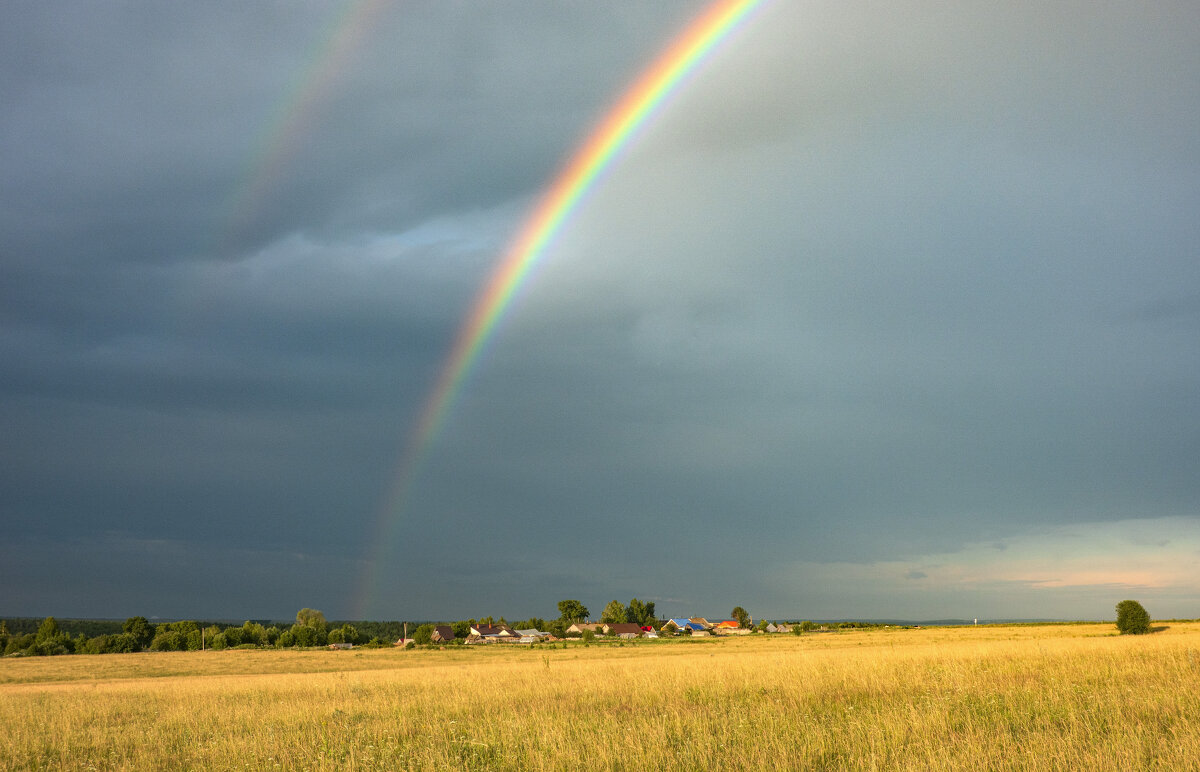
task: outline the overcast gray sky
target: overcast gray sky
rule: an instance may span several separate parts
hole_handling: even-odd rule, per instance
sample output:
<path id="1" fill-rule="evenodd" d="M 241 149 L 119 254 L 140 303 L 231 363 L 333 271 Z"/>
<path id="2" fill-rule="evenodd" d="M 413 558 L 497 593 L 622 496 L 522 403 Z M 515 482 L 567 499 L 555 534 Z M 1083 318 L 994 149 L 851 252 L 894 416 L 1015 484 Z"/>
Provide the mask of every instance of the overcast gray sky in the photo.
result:
<path id="1" fill-rule="evenodd" d="M 577 597 L 597 613 L 609 599 L 655 599 L 660 613 L 721 615 L 740 604 L 761 618 L 1112 617 L 1116 601 L 1137 597 L 1155 617 L 1200 616 L 1200 6 L 1193 3 L 768 2 L 691 76 L 611 167 L 546 252 L 489 343 L 401 507 L 389 501 L 406 441 L 465 314 L 547 184 L 621 94 L 706 3 L 372 2 L 9 3 L 0 36 L 0 615 L 288 618 L 303 606 L 372 619 L 554 616 L 556 600 Z"/>

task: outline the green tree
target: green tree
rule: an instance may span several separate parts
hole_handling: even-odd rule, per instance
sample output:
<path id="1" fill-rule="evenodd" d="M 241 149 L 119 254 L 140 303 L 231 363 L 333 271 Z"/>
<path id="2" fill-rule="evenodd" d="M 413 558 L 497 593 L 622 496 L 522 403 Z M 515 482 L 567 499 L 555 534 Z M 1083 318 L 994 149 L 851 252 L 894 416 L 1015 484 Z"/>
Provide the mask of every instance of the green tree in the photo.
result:
<path id="1" fill-rule="evenodd" d="M 756 629 L 760 632 L 767 632 L 769 622 L 765 619 L 761 619 Z"/>
<path id="2" fill-rule="evenodd" d="M 577 600 L 560 600 L 557 605 L 560 612 L 560 618 L 568 627 L 572 624 L 586 620 L 590 616 L 587 607 Z"/>
<path id="3" fill-rule="evenodd" d="M 56 639 L 62 635 L 61 630 L 54 617 L 47 617 L 40 625 L 36 634 L 36 641 L 39 643 Z"/>
<path id="4" fill-rule="evenodd" d="M 160 625 L 158 630 L 149 648 L 153 651 L 180 651 L 186 649 L 186 639 L 184 635 L 177 630 L 171 629 L 169 625 Z"/>
<path id="5" fill-rule="evenodd" d="M 468 620 L 462 620 L 453 623 L 451 626 L 455 636 L 458 639 L 465 639 L 469 636 L 471 624 Z"/>
<path id="6" fill-rule="evenodd" d="M 232 647 L 237 646 L 244 642 L 243 635 L 243 629 L 240 627 L 231 626 L 224 629 L 223 633 L 225 640 L 226 647 Z"/>
<path id="7" fill-rule="evenodd" d="M 751 628 L 751 618 L 747 611 L 742 606 L 735 606 L 729 615 L 737 621 L 740 627 L 745 628 Z"/>
<path id="8" fill-rule="evenodd" d="M 633 597 L 626 608 L 626 617 L 625 621 L 643 626 L 653 626 L 656 621 L 655 604 L 653 601 L 645 602 Z"/>
<path id="9" fill-rule="evenodd" d="M 614 599 L 608 603 L 605 607 L 600 620 L 603 623 L 612 624 L 625 622 L 626 612 L 624 604 Z"/>
<path id="10" fill-rule="evenodd" d="M 302 608 L 297 614 L 296 619 L 297 623 L 304 626 L 325 631 L 327 627 L 327 623 L 323 613 L 318 610 L 307 608 Z"/>
<path id="11" fill-rule="evenodd" d="M 1134 600 L 1123 600 L 1116 605 L 1117 620 L 1116 625 L 1121 634 L 1144 634 L 1149 632 L 1150 622 L 1149 614 L 1139 602 Z"/>
<path id="12" fill-rule="evenodd" d="M 413 634 L 413 641 L 421 645 L 428 645 L 432 643 L 432 637 L 435 627 L 433 624 L 421 624 Z"/>
<path id="13" fill-rule="evenodd" d="M 545 631 L 550 633 L 554 638 L 564 638 L 566 635 L 566 629 L 567 625 L 560 619 L 549 622 Z"/>
<path id="14" fill-rule="evenodd" d="M 242 643 L 248 643 L 256 645 L 265 645 L 268 641 L 268 635 L 265 627 L 259 623 L 246 620 L 241 629 L 241 637 Z"/>
<path id="15" fill-rule="evenodd" d="M 155 631 L 155 627 L 147 621 L 145 617 L 141 616 L 136 616 L 127 619 L 122 626 L 122 632 L 132 635 L 138 643 L 139 648 L 146 648 L 154 638 Z"/>

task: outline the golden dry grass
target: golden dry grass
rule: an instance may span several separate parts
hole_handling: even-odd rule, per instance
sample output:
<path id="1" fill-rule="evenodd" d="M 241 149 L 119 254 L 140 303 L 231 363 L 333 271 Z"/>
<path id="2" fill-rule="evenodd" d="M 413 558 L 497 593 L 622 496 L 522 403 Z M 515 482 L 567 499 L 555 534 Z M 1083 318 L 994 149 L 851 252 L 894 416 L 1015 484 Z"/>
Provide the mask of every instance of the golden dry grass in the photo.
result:
<path id="1" fill-rule="evenodd" d="M 282 652 L 235 651 L 0 660 L 0 764 L 13 769 L 724 769 L 1196 769 L 1200 755 L 1200 623 L 1174 623 L 1151 636 L 1117 637 L 1111 625 L 860 631 L 803 636 L 757 636 L 696 643 L 557 649 L 494 647 L 424 651 Z"/>

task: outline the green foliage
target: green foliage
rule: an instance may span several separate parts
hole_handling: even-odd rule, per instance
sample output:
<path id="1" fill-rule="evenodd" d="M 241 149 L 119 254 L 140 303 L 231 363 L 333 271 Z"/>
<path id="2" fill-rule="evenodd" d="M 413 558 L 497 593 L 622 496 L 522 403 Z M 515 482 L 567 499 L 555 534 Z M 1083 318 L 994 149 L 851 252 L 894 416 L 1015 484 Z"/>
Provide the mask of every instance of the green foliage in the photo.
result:
<path id="1" fill-rule="evenodd" d="M 76 649 L 76 643 L 69 635 L 62 631 L 53 617 L 46 617 L 39 626 L 32 642 L 24 647 L 23 652 L 28 655 L 35 656 L 46 656 L 73 653 Z"/>
<path id="2" fill-rule="evenodd" d="M 319 630 L 323 632 L 327 629 L 327 623 L 323 613 L 318 610 L 307 608 L 303 608 L 297 612 L 296 620 L 297 624 Z"/>
<path id="3" fill-rule="evenodd" d="M 413 634 L 413 641 L 418 644 L 423 645 L 428 645 L 432 643 L 432 637 L 435 627 L 433 624 L 421 624 Z"/>
<path id="4" fill-rule="evenodd" d="M 731 618 L 735 619 L 741 628 L 751 628 L 751 618 L 747 611 L 742 606 L 735 606 L 730 614 Z"/>
<path id="5" fill-rule="evenodd" d="M 339 629 L 343 643 L 358 644 L 366 641 L 362 640 L 358 631 L 353 625 L 347 623 L 342 625 Z"/>
<path id="6" fill-rule="evenodd" d="M 590 644 L 594 640 L 596 636 L 594 631 L 590 628 L 583 631 L 581 637 L 582 641 L 586 644 Z"/>
<path id="7" fill-rule="evenodd" d="M 311 626 L 297 623 L 291 629 L 294 641 L 292 645 L 303 647 L 324 646 L 327 642 L 327 635 L 323 629 L 319 630 Z"/>
<path id="8" fill-rule="evenodd" d="M 23 651 L 34 645 L 36 637 L 34 633 L 30 632 L 22 635 L 11 635 L 4 650 L 4 654 L 12 654 Z"/>
<path id="9" fill-rule="evenodd" d="M 605 607 L 600 620 L 603 623 L 612 624 L 625 622 L 626 612 L 624 604 L 614 599 L 608 603 Z"/>
<path id="10" fill-rule="evenodd" d="M 811 621 L 807 620 L 801 623 L 800 626 L 801 632 L 811 632 L 817 628 L 817 625 Z"/>
<path id="11" fill-rule="evenodd" d="M 207 643 L 208 648 L 218 651 L 228 647 L 228 640 L 226 635 L 223 631 L 208 638 Z"/>
<path id="12" fill-rule="evenodd" d="M 560 612 L 560 618 L 568 627 L 572 624 L 586 620 L 589 616 L 589 611 L 579 600 L 560 600 L 557 605 Z"/>
<path id="13" fill-rule="evenodd" d="M 756 628 L 760 632 L 767 632 L 767 630 L 769 623 L 766 619 L 761 619 Z"/>
<path id="14" fill-rule="evenodd" d="M 151 651 L 180 651 L 186 649 L 186 638 L 183 633 L 173 629 L 168 625 L 162 625 L 156 634 L 149 647 Z"/>
<path id="15" fill-rule="evenodd" d="M 155 627 L 148 622 L 144 616 L 137 616 L 126 619 L 122 627 L 122 632 L 126 634 L 132 635 L 137 642 L 139 648 L 144 648 L 148 646 L 153 639 L 155 634 Z"/>
<path id="16" fill-rule="evenodd" d="M 252 644 L 258 646 L 266 645 L 268 642 L 268 634 L 266 629 L 262 624 L 248 620 L 243 623 L 240 630 L 241 640 L 242 644 Z"/>
<path id="17" fill-rule="evenodd" d="M 47 617 L 38 628 L 36 635 L 36 642 L 41 642 L 58 638 L 62 633 L 54 617 Z"/>
<path id="18" fill-rule="evenodd" d="M 554 620 L 548 623 L 545 631 L 550 633 L 553 637 L 560 638 L 564 638 L 566 635 L 566 629 L 567 625 L 560 619 L 558 620 Z"/>
<path id="19" fill-rule="evenodd" d="M 1123 600 L 1116 605 L 1117 620 L 1116 625 L 1121 634 L 1144 634 L 1149 632 L 1150 624 L 1149 614 L 1139 602 L 1134 600 Z"/>
<path id="20" fill-rule="evenodd" d="M 656 621 L 655 605 L 653 601 L 648 602 L 644 602 L 636 598 L 632 598 L 625 610 L 625 622 L 634 623 L 640 626 L 653 626 Z"/>
<path id="21" fill-rule="evenodd" d="M 457 639 L 466 639 L 470 633 L 471 622 L 464 620 L 463 620 L 452 623 L 451 627 Z"/>

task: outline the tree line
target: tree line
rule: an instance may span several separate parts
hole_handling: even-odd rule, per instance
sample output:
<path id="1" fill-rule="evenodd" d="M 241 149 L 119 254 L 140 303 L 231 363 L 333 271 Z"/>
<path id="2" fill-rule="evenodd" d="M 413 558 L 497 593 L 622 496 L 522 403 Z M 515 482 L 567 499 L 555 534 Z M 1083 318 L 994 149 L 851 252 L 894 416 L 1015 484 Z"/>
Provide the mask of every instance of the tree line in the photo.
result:
<path id="1" fill-rule="evenodd" d="M 102 620 L 73 620 L 62 625 L 52 616 L 38 623 L 34 620 L 14 620 L 11 630 L 7 620 L 0 620 L 0 653 L 7 655 L 42 656 L 68 654 L 100 654 L 148 651 L 180 651 L 242 647 L 301 647 L 324 646 L 331 643 L 385 646 L 401 636 L 406 624 L 413 630 L 417 623 L 391 622 L 327 622 L 320 610 L 301 609 L 294 624 L 269 624 L 248 620 L 241 625 L 225 625 L 186 620 L 153 624 L 142 616 L 130 617 L 122 623 Z"/>
<path id="2" fill-rule="evenodd" d="M 435 624 L 408 622 L 328 622 L 321 611 L 303 607 L 291 625 L 248 620 L 240 625 L 225 625 L 188 620 L 153 623 L 142 616 L 130 617 L 120 624 L 114 620 L 69 620 L 62 625 L 54 618 L 13 620 L 12 630 L 5 620 L 0 620 L 0 654 L 23 656 L 124 653 L 144 651 L 184 651 L 210 649 L 277 647 L 281 648 L 325 646 L 331 644 L 350 644 L 358 646 L 388 646 L 409 633 L 414 644 L 431 644 Z M 577 599 L 558 601 L 559 617 L 551 619 L 536 617 L 510 622 L 502 616 L 465 619 L 449 623 L 458 642 L 465 640 L 476 625 L 505 625 L 515 629 L 537 629 L 558 638 L 566 638 L 569 626 L 592 618 L 589 609 Z M 626 604 L 614 599 L 605 605 L 598 621 L 605 624 L 632 623 L 645 627 L 662 628 L 663 620 L 658 620 L 654 602 L 634 598 Z M 751 628 L 751 616 L 739 605 L 729 615 L 746 628 Z M 873 626 L 869 623 L 846 622 L 821 625 L 823 629 Z M 796 634 L 814 631 L 819 627 L 809 620 L 792 626 Z M 765 630 L 768 622 L 761 619 L 755 629 Z"/>

